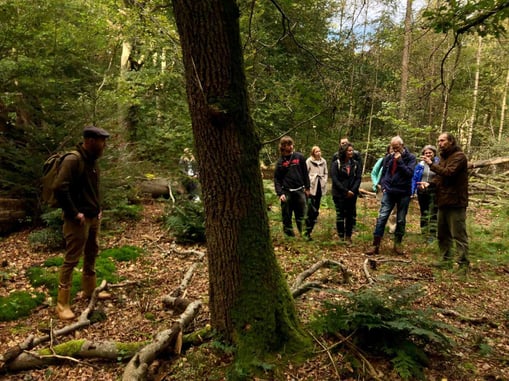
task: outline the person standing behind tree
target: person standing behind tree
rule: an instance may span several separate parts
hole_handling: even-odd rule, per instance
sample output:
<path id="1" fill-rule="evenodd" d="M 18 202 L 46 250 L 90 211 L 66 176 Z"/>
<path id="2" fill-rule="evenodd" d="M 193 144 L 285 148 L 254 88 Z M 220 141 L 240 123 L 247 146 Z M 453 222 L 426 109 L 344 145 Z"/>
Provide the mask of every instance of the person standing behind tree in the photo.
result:
<path id="1" fill-rule="evenodd" d="M 106 139 L 110 136 L 108 132 L 95 126 L 86 126 L 83 131 L 83 142 L 76 147 L 81 157 L 74 155 L 67 155 L 60 165 L 58 173 L 53 185 L 55 195 L 62 209 L 64 218 L 63 231 L 66 243 L 66 251 L 64 257 L 64 262 L 60 269 L 56 312 L 61 320 L 72 320 L 75 316 L 70 307 L 70 298 L 73 270 L 83 255 L 82 286 L 84 296 L 89 298 L 96 287 L 95 263 L 99 252 L 98 238 L 102 213 L 99 189 L 99 179 L 100 175 L 97 161 L 102 155 L 106 145 Z M 102 292 L 97 296 L 102 299 L 110 297 L 108 293 Z"/>
<path id="2" fill-rule="evenodd" d="M 311 235 L 313 228 L 316 223 L 319 213 L 320 204 L 322 196 L 326 193 L 326 189 L 328 178 L 328 169 L 326 160 L 321 157 L 321 149 L 317 146 L 312 146 L 310 157 L 306 160 L 306 164 L 310 181 L 310 193 L 307 211 L 306 227 L 305 236 L 307 239 L 311 240 Z"/>
<path id="3" fill-rule="evenodd" d="M 353 144 L 347 143 L 340 148 L 339 154 L 337 159 L 331 163 L 330 171 L 332 182 L 332 195 L 336 210 L 336 228 L 340 240 L 345 240 L 349 246 L 353 243 L 351 238 L 354 220 L 355 207 L 361 181 L 361 174 L 362 170 L 359 163 L 353 158 L 354 154 Z"/>
<path id="4" fill-rule="evenodd" d="M 412 181 L 412 195 L 417 194 L 418 201 L 420 209 L 420 222 L 421 234 L 425 234 L 429 243 L 433 242 L 436 235 L 437 221 L 437 210 L 435 192 L 434 186 L 426 187 L 419 186 L 420 181 L 421 182 L 431 183 L 435 175 L 428 164 L 423 159 L 416 165 Z M 428 157 L 436 164 L 440 161 L 436 155 L 436 147 L 427 144 L 421 151 L 421 155 Z"/>
<path id="5" fill-rule="evenodd" d="M 295 236 L 292 224 L 292 215 L 295 214 L 295 218 L 298 231 L 302 234 L 302 226 L 306 209 L 306 199 L 309 195 L 310 189 L 310 182 L 305 157 L 299 152 L 295 152 L 293 139 L 289 136 L 285 136 L 280 139 L 279 147 L 281 156 L 276 164 L 274 175 L 274 180 L 275 190 L 281 204 L 284 235 L 292 237 Z"/>
<path id="6" fill-rule="evenodd" d="M 400 136 L 396 136 L 391 139 L 391 146 L 394 152 L 384 158 L 381 185 L 383 194 L 380 208 L 374 232 L 373 248 L 365 253 L 368 255 L 374 255 L 379 254 L 379 249 L 384 233 L 386 224 L 393 209 L 397 206 L 397 217 L 396 230 L 394 234 L 394 244 L 393 251 L 399 255 L 405 254 L 401 249 L 402 240 L 405 233 L 406 223 L 406 217 L 410 201 L 411 193 L 411 186 L 412 178 L 416 162 L 415 156 L 411 153 L 404 146 L 403 140 Z"/>
<path id="7" fill-rule="evenodd" d="M 467 270 L 469 266 L 468 251 L 468 237 L 466 227 L 466 209 L 468 205 L 468 159 L 456 142 L 456 140 L 452 134 L 446 132 L 439 135 L 438 142 L 440 157 L 439 163 L 434 163 L 432 159 L 425 155 L 421 157 L 436 174 L 431 183 L 427 182 L 420 182 L 420 186 L 425 188 L 431 185 L 436 185 L 436 197 L 438 208 L 438 244 L 442 261 L 438 264 L 442 267 L 450 267 L 453 257 L 453 243 L 456 242 L 456 250 L 459 257 L 457 261 L 461 269 Z"/>

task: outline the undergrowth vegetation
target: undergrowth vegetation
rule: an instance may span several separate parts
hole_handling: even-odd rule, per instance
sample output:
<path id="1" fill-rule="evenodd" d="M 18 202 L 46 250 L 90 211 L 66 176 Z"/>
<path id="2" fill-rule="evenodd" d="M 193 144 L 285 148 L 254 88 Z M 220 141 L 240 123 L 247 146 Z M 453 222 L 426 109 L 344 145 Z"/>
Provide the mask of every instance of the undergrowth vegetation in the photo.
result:
<path id="1" fill-rule="evenodd" d="M 116 283 L 121 280 L 117 273 L 116 262 L 133 262 L 143 253 L 143 249 L 133 246 L 124 246 L 116 248 L 111 248 L 103 251 L 96 261 L 96 274 L 99 282 L 104 279 L 109 283 Z M 22 291 L 20 292 L 14 292 L 0 299 L 0 321 L 15 320 L 23 316 L 29 315 L 32 310 L 42 303 L 46 299 L 46 294 L 39 292 L 34 293 Z M 33 266 L 27 269 L 26 274 L 32 287 L 43 287 L 51 298 L 55 299 L 58 291 L 58 284 L 59 268 L 64 261 L 62 256 L 55 256 L 47 259 L 39 265 Z M 80 270 L 83 264 L 82 259 L 77 266 L 78 271 L 74 271 L 72 282 L 71 293 L 74 297 L 81 289 L 82 274 Z"/>
<path id="2" fill-rule="evenodd" d="M 310 324 L 319 335 L 328 335 L 336 338 L 340 341 L 333 350 L 346 352 L 349 363 L 356 373 L 361 373 L 364 365 L 362 357 L 358 355 L 359 350 L 374 355 L 383 355 L 389 357 L 397 374 L 404 379 L 416 378 L 423 379 L 423 368 L 427 366 L 429 361 L 428 352 L 432 349 L 435 354 L 445 355 L 452 347 L 452 341 L 446 336 L 445 332 L 449 333 L 454 332 L 454 327 L 433 319 L 434 311 L 414 308 L 413 303 L 423 294 L 417 285 L 409 288 L 400 287 L 391 289 L 375 288 L 370 288 L 357 292 L 344 293 L 341 302 L 325 302 L 325 311 Z"/>

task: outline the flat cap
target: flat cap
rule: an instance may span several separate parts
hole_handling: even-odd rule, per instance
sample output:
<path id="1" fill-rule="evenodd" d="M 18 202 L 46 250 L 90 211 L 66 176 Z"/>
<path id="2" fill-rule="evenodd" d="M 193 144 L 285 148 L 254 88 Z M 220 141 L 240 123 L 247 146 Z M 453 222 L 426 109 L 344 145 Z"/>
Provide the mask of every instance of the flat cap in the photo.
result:
<path id="1" fill-rule="evenodd" d="M 90 126 L 86 126 L 83 130 L 83 137 L 86 138 L 108 138 L 110 135 L 107 131 L 101 128 L 91 125 Z"/>

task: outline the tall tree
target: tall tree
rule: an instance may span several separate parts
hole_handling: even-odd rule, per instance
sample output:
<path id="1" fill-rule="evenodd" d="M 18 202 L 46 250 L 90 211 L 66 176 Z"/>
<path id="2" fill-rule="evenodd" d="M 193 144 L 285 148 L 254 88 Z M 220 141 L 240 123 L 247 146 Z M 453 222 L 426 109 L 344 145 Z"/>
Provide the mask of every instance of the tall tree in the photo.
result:
<path id="1" fill-rule="evenodd" d="M 271 353 L 284 349 L 289 350 L 305 347 L 308 340 L 300 328 L 292 297 L 276 258 L 271 242 L 261 177 L 258 163 L 260 144 L 250 117 L 239 28 L 239 11 L 235 0 L 173 0 L 174 15 L 180 36 L 185 70 L 187 94 L 200 173 L 205 211 L 209 274 L 209 289 L 211 325 L 238 347 L 238 364 L 249 366 Z"/>

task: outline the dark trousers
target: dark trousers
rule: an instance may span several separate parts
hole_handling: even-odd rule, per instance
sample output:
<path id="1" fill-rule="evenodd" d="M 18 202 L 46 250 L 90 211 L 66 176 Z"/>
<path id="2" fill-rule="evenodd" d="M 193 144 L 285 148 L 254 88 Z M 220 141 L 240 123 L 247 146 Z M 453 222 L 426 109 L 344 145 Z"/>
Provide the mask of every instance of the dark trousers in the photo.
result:
<path id="1" fill-rule="evenodd" d="M 454 242 L 456 245 L 456 251 L 458 255 L 458 263 L 461 265 L 469 265 L 468 254 L 468 237 L 466 229 L 466 208 L 439 208 L 438 213 L 438 232 L 437 236 L 440 253 L 444 260 L 452 260 L 453 255 L 452 251 Z"/>
<path id="2" fill-rule="evenodd" d="M 438 209 L 435 202 L 435 193 L 430 192 L 426 193 L 421 193 L 417 193 L 420 210 L 420 221 L 421 233 L 426 234 L 432 235 L 432 236 L 436 235 L 437 227 L 437 215 Z"/>
<path id="3" fill-rule="evenodd" d="M 306 227 L 306 235 L 310 235 L 313 229 L 319 215 L 319 211 L 322 195 L 321 187 L 319 183 L 316 194 L 309 197 L 307 210 Z"/>
<path id="4" fill-rule="evenodd" d="M 284 190 L 286 201 L 281 203 L 283 226 L 284 233 L 288 236 L 295 236 L 293 229 L 292 222 L 292 216 L 294 213 L 297 227 L 298 231 L 302 234 L 302 225 L 304 220 L 306 208 L 306 193 L 302 190 L 292 192 Z"/>
<path id="5" fill-rule="evenodd" d="M 355 219 L 355 211 L 357 196 L 350 198 L 343 197 L 337 196 L 333 196 L 333 200 L 335 205 L 336 211 L 336 227 L 338 235 L 340 239 L 347 237 L 351 237 Z"/>

